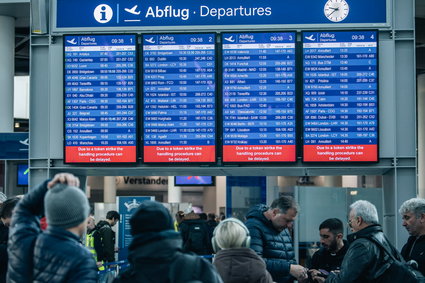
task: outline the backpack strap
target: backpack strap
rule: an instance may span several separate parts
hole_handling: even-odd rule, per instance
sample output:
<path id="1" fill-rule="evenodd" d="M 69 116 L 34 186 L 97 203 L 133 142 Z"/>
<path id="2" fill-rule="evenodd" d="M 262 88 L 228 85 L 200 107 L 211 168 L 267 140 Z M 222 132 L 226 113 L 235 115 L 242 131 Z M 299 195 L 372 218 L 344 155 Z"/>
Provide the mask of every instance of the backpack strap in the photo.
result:
<path id="1" fill-rule="evenodd" d="M 379 247 L 394 261 L 399 261 L 404 262 L 404 259 L 399 255 L 398 251 L 397 251 L 394 249 L 397 253 L 397 258 L 394 256 L 392 251 L 390 251 L 390 249 L 381 243 L 376 237 L 373 236 L 369 238 L 366 238 L 374 243 Z M 385 240 L 389 243 L 387 238 L 385 236 Z"/>

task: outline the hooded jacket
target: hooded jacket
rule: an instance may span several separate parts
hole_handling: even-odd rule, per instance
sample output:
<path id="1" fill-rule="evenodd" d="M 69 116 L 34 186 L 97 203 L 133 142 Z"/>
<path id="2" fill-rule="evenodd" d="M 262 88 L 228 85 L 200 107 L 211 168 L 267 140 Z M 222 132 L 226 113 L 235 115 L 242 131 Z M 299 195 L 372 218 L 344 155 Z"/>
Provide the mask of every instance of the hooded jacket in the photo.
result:
<path id="1" fill-rule="evenodd" d="M 111 225 L 107 221 L 103 220 L 99 221 L 96 227 L 98 229 L 100 236 L 103 248 L 103 253 L 102 251 L 98 257 L 99 262 L 100 261 L 111 262 L 115 261 L 115 233 L 112 229 Z"/>
<path id="2" fill-rule="evenodd" d="M 113 282 L 129 282 L 134 283 L 141 282 L 145 283 L 192 282 L 217 283 L 222 282 L 221 278 L 210 263 L 204 259 L 194 254 L 184 254 L 181 249 L 182 243 L 180 233 L 170 230 L 166 230 L 159 232 L 148 232 L 135 235 L 129 247 L 129 253 L 128 258 L 130 266 L 127 270 L 120 274 L 118 278 Z"/>
<path id="3" fill-rule="evenodd" d="M 350 245 L 342 263 L 340 272 L 336 274 L 331 273 L 326 282 L 335 283 L 339 282 L 344 283 L 356 282 L 361 283 L 376 282 L 376 278 L 383 274 L 384 254 L 377 245 L 367 238 L 374 237 L 390 250 L 393 251 L 393 255 L 397 258 L 398 253 L 394 249 L 392 245 L 386 239 L 379 224 L 374 224 L 347 236 Z"/>
<path id="4" fill-rule="evenodd" d="M 248 283 L 272 283 L 273 279 L 267 270 L 264 262 L 251 248 L 235 248 L 231 249 L 227 249 L 218 251 L 214 259 L 214 265 L 217 269 L 224 282 L 225 283 L 237 283 L 241 282 Z"/>
<path id="5" fill-rule="evenodd" d="M 296 264 L 294 251 L 291 237 L 287 229 L 281 232 L 275 229 L 271 221 L 266 218 L 263 213 L 268 210 L 267 206 L 261 204 L 253 207 L 247 214 L 247 220 L 245 224 L 250 232 L 251 240 L 251 247 L 265 262 L 268 270 L 274 281 L 279 283 L 284 282 L 292 282 L 294 278 L 289 273 L 291 264 Z"/>

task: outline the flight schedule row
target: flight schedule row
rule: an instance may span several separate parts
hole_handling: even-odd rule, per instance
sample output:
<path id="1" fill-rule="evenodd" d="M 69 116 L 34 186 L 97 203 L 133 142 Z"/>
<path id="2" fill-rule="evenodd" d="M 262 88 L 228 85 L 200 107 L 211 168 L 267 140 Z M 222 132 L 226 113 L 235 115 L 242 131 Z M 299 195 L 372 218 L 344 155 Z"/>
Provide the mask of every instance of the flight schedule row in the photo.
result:
<path id="1" fill-rule="evenodd" d="M 64 107 L 65 163 L 135 163 L 139 157 L 146 163 L 216 163 L 220 154 L 223 163 L 295 162 L 297 158 L 297 143 L 303 143 L 303 162 L 331 162 L 378 161 L 378 58 L 377 31 L 354 31 L 350 32 L 302 32 L 302 54 L 297 54 L 296 32 L 252 32 L 242 33 L 144 34 L 139 38 L 135 35 L 72 35 L 64 37 Z M 302 101 L 297 101 L 296 94 L 302 92 Z"/>

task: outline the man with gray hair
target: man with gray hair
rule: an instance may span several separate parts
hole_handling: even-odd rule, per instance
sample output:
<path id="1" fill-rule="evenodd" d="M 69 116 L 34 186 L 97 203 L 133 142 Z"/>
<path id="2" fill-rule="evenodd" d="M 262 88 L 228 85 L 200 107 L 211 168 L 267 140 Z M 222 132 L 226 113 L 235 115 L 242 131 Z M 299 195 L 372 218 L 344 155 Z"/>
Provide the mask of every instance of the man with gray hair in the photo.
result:
<path id="1" fill-rule="evenodd" d="M 93 282 L 97 282 L 97 269 L 95 261 L 91 254 L 79 241 L 85 230 L 90 210 L 89 204 L 86 196 L 82 190 L 78 188 L 80 180 L 71 174 L 62 173 L 55 175 L 52 180 L 47 180 L 29 192 L 17 205 L 11 224 L 8 249 L 9 259 L 7 275 L 7 282 Z M 44 233 L 40 228 L 39 220 L 44 211 L 48 224 L 48 228 Z"/>
<path id="2" fill-rule="evenodd" d="M 294 278 L 300 281 L 307 279 L 307 269 L 296 263 L 294 250 L 291 237 L 288 228 L 292 228 L 295 219 L 298 211 L 298 205 L 292 197 L 284 196 L 273 201 L 270 207 L 260 204 L 250 209 L 246 216 L 247 220 L 245 224 L 250 233 L 251 239 L 251 247 L 258 255 L 264 259 L 267 269 L 272 276 L 275 282 L 280 283 L 293 282 Z"/>
<path id="3" fill-rule="evenodd" d="M 381 261 L 384 257 L 380 247 L 372 241 L 377 241 L 389 249 L 396 258 L 398 258 L 398 253 L 384 235 L 381 227 L 378 223 L 378 214 L 375 206 L 371 203 L 365 200 L 360 200 L 351 204 L 348 223 L 353 233 L 348 236 L 349 248 L 343 260 L 340 272 L 336 273 L 331 272 L 326 281 L 331 283 L 342 282 L 346 283 L 353 282 L 360 282 L 364 283 L 373 282 L 377 282 L 378 277 L 383 274 L 379 272 L 385 262 Z M 325 280 L 320 278 L 314 278 L 320 282 Z"/>
<path id="4" fill-rule="evenodd" d="M 403 247 L 401 253 L 406 261 L 415 260 L 418 264 L 418 270 L 423 274 L 425 274 L 425 200 L 418 198 L 413 198 L 404 202 L 401 206 L 399 210 L 403 220 L 402 224 L 406 229 L 410 235 L 410 236 L 407 242 Z"/>

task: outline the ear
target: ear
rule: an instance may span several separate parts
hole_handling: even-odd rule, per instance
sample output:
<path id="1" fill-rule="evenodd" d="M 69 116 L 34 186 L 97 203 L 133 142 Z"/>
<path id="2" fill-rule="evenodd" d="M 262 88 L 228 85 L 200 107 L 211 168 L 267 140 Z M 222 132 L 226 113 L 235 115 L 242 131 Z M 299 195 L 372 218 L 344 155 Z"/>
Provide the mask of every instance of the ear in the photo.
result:
<path id="1" fill-rule="evenodd" d="M 423 223 L 425 223 L 425 213 L 422 213 L 420 218 L 420 222 Z"/>
<path id="2" fill-rule="evenodd" d="M 338 240 L 343 238 L 343 234 L 341 233 L 337 233 L 336 238 L 337 240 L 338 238 Z"/>
<path id="3" fill-rule="evenodd" d="M 278 208 L 274 208 L 272 211 L 272 213 L 274 217 L 278 214 L 280 213 L 280 209 Z"/>

